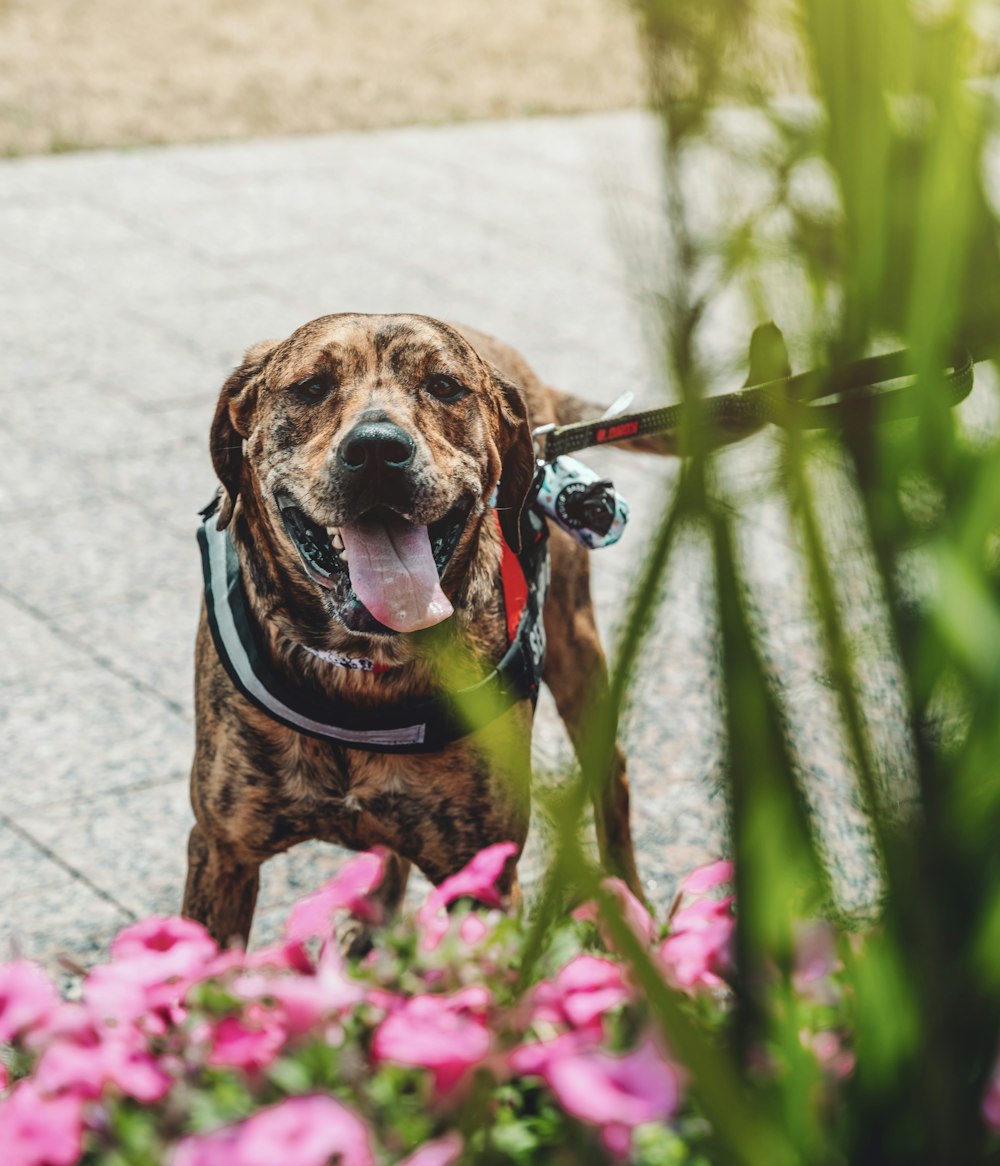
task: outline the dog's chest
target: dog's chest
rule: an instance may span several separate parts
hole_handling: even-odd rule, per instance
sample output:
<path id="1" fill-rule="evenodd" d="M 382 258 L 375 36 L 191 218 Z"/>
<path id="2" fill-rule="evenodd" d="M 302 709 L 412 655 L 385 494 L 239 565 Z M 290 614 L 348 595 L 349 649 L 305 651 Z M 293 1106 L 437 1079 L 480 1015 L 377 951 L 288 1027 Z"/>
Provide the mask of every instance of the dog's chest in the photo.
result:
<path id="1" fill-rule="evenodd" d="M 426 869 L 449 869 L 456 853 L 471 855 L 492 842 L 520 838 L 526 829 L 525 811 L 483 753 L 463 744 L 429 755 L 382 755 L 350 750 L 334 750 L 322 742 L 301 738 L 295 775 L 289 773 L 290 790 L 309 802 L 314 836 L 359 850 L 383 845 L 417 861 Z"/>

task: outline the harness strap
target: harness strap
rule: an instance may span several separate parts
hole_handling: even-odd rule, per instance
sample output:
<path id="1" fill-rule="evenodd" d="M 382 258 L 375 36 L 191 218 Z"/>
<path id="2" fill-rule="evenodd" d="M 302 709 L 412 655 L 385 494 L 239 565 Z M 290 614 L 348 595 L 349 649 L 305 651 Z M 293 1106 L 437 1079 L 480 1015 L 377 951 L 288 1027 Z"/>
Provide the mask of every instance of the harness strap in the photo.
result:
<path id="1" fill-rule="evenodd" d="M 493 511 L 501 541 L 501 560 L 500 569 L 505 608 L 508 644 L 514 643 L 517 637 L 522 615 L 529 596 L 529 587 L 524 570 L 518 557 L 503 537 L 499 516 Z"/>
<path id="2" fill-rule="evenodd" d="M 197 532 L 203 571 L 208 622 L 219 658 L 237 689 L 259 709 L 278 722 L 311 736 L 336 740 L 354 749 L 383 753 L 436 753 L 451 743 L 482 728 L 524 698 L 536 699 L 544 661 L 545 641 L 542 611 L 548 580 L 547 532 L 542 518 L 528 511 L 522 539 L 525 549 L 517 565 L 527 581 L 525 599 L 510 646 L 497 666 L 481 682 L 452 694 L 367 708 L 339 698 L 329 698 L 294 686 L 273 670 L 246 600 L 239 563 L 228 531 L 216 530 L 215 504 L 202 511 L 204 519 Z"/>

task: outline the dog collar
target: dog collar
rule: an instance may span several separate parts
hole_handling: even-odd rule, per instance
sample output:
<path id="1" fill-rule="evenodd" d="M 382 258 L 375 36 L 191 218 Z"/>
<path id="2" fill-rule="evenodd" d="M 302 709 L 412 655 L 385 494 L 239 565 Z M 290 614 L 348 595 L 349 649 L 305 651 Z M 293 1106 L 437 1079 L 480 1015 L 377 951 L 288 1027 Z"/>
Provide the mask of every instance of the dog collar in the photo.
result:
<path id="1" fill-rule="evenodd" d="M 297 645 L 312 655 L 328 663 L 351 670 L 367 671 L 376 674 L 381 674 L 392 670 L 392 666 L 378 662 L 366 657 L 356 657 L 333 651 L 313 648 L 303 644 Z"/>
<path id="2" fill-rule="evenodd" d="M 522 699 L 536 700 L 544 661 L 545 639 L 542 611 L 549 578 L 547 534 L 544 518 L 527 507 L 522 530 L 523 551 L 518 557 L 504 544 L 501 572 L 506 598 L 509 646 L 499 664 L 477 685 L 423 700 L 396 702 L 376 708 L 358 706 L 341 698 L 330 698 L 293 685 L 273 671 L 245 596 L 239 562 L 227 530 L 219 531 L 215 519 L 218 497 L 202 512 L 203 520 L 198 530 L 204 581 L 207 618 L 218 656 L 237 689 L 255 706 L 276 721 L 311 736 L 335 740 L 354 749 L 382 753 L 428 753 L 440 751 L 454 741 L 478 731 Z"/>

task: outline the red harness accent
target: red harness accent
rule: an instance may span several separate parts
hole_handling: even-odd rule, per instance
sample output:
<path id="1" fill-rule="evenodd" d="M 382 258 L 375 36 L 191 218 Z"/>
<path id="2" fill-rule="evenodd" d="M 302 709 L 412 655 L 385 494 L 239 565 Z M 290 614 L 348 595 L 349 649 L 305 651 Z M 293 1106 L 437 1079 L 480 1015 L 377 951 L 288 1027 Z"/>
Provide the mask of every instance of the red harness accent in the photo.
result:
<path id="1" fill-rule="evenodd" d="M 501 533 L 501 541 L 502 551 L 500 568 L 505 607 L 508 643 L 513 643 L 516 638 L 521 619 L 528 597 L 528 584 L 521 564 L 516 554 L 509 546 Z M 499 532 L 500 528 L 499 516 L 494 509 L 494 516 Z"/>

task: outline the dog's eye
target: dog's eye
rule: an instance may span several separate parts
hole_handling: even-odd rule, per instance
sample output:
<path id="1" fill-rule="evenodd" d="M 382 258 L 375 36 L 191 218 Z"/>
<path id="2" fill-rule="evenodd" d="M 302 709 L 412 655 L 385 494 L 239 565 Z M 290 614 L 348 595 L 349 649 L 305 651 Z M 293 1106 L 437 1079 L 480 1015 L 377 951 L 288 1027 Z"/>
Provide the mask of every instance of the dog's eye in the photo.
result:
<path id="1" fill-rule="evenodd" d="M 327 396 L 332 386 L 331 382 L 327 377 L 319 376 L 313 376 L 296 383 L 291 386 L 293 393 L 301 400 L 307 402 L 318 402 Z"/>
<path id="2" fill-rule="evenodd" d="M 424 387 L 435 399 L 445 402 L 454 402 L 465 396 L 468 391 L 464 385 L 454 378 L 445 374 L 435 374 L 424 380 Z"/>

